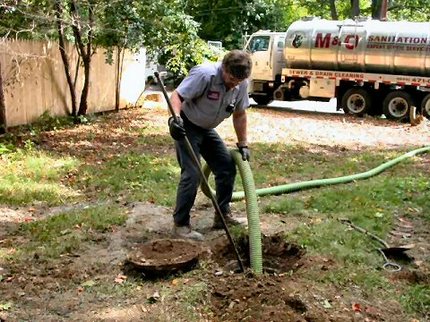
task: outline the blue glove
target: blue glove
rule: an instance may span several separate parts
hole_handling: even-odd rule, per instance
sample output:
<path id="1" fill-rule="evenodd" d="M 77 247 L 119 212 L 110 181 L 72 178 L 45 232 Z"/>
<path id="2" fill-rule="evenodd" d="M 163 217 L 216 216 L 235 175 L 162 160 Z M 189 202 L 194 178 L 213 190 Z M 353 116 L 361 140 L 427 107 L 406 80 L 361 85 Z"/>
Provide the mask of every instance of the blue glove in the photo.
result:
<path id="1" fill-rule="evenodd" d="M 237 146 L 241 155 L 242 155 L 242 160 L 245 161 L 249 161 L 251 156 L 250 149 L 249 150 L 248 146 L 239 146 L 237 143 Z"/>
<path id="2" fill-rule="evenodd" d="M 186 132 L 184 126 L 183 120 L 179 116 L 175 119 L 172 115 L 168 120 L 169 130 L 171 137 L 176 140 L 181 140 L 186 136 Z"/>

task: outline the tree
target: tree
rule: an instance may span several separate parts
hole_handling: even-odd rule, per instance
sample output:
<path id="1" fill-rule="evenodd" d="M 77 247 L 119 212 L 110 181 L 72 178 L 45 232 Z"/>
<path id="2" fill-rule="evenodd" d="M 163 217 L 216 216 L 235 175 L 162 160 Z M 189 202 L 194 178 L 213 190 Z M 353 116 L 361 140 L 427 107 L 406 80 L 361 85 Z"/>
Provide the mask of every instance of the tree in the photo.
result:
<path id="1" fill-rule="evenodd" d="M 86 114 L 89 81 L 90 59 L 91 36 L 92 20 L 92 10 L 88 9 L 89 22 L 84 23 L 88 26 L 87 31 L 82 31 L 81 26 L 82 15 L 78 12 L 91 7 L 91 2 L 81 1 L 79 4 L 82 9 L 78 10 L 76 0 L 29 0 L 25 1 L 15 1 L 3 6 L 6 19 L 2 19 L 1 33 L 10 37 L 33 39 L 41 39 L 46 38 L 59 40 L 59 49 L 62 59 L 66 78 L 71 96 L 71 114 L 74 116 Z M 79 110 L 77 106 L 76 85 L 71 77 L 70 70 L 70 61 L 65 50 L 66 40 L 70 39 L 75 42 L 78 49 L 78 54 L 82 58 L 84 69 L 84 84 L 81 92 Z M 85 47 L 84 42 L 88 43 L 89 47 Z M 90 39 L 87 42 L 83 39 Z"/>
<path id="2" fill-rule="evenodd" d="M 292 6 L 294 11 L 300 11 L 302 16 L 319 16 L 328 19 L 335 19 L 333 8 L 335 8 L 337 13 L 338 19 L 345 19 L 355 15 L 370 16 L 376 19 L 380 19 L 381 15 L 381 7 L 383 1 L 387 1 L 387 18 L 390 20 L 425 21 L 430 21 L 430 8 L 428 4 L 428 0 L 352 0 L 348 1 L 340 0 L 321 1 L 315 0 L 288 0 L 289 6 Z"/>
<path id="3" fill-rule="evenodd" d="M 388 18 L 392 20 L 399 20 L 422 21 L 430 21 L 430 8 L 427 0 L 409 0 L 405 1 L 395 0 L 389 0 L 387 9 L 388 13 Z"/>
<path id="4" fill-rule="evenodd" d="M 7 130 L 6 117 L 5 113 L 6 109 L 4 96 L 3 87 L 3 80 L 2 76 L 1 61 L 0 63 L 0 133 L 5 133 Z"/>
<path id="5" fill-rule="evenodd" d="M 182 1 L 170 0 L 166 1 L 158 0 L 148 0 L 140 1 L 131 0 L 127 1 L 109 2 L 98 11 L 100 28 L 95 37 L 94 43 L 107 49 L 108 59 L 112 57 L 113 49 L 117 50 L 118 55 L 125 50 L 137 51 L 145 47 L 149 55 L 158 58 L 160 64 L 164 65 L 174 76 L 177 81 L 183 78 L 191 67 L 202 62 L 207 59 L 211 60 L 215 59 L 214 54 L 209 48 L 198 36 L 199 25 L 194 21 L 192 16 L 185 13 L 185 8 Z"/>
<path id="6" fill-rule="evenodd" d="M 94 18 L 95 6 L 94 0 L 90 0 L 81 7 L 81 13 L 78 7 L 76 0 L 71 0 L 69 4 L 69 13 L 72 18 L 72 23 L 71 27 L 73 32 L 75 43 L 79 56 L 81 57 L 84 68 L 84 82 L 81 94 L 81 98 L 78 112 L 78 116 L 86 115 L 88 106 L 87 101 L 89 88 L 91 64 L 91 57 L 93 53 L 92 41 L 93 41 Z M 82 21 L 83 13 L 85 13 L 87 17 L 86 21 Z"/>
<path id="7" fill-rule="evenodd" d="M 0 35 L 5 35 L 22 38 L 40 39 L 46 37 L 52 39 L 58 39 L 60 52 L 64 65 L 64 69 L 72 99 L 72 115 L 85 115 L 87 111 L 87 99 L 90 81 L 91 58 L 97 47 L 105 47 L 108 62 L 113 62 L 112 54 L 116 48 L 119 56 L 126 49 L 137 51 L 145 46 L 148 50 L 163 57 L 166 66 L 179 76 L 185 75 L 191 66 L 201 62 L 207 58 L 212 58 L 207 46 L 197 36 L 198 24 L 188 15 L 184 11 L 184 6 L 181 0 L 127 0 L 121 1 L 99 0 L 28 0 L 24 1 L 8 0 L 10 3 L 0 5 L 0 14 L 4 13 L 0 22 Z M 72 41 L 76 46 L 84 72 L 84 78 L 78 110 L 77 108 L 76 85 L 72 79 L 70 61 L 64 49 L 68 41 Z"/>
<path id="8" fill-rule="evenodd" d="M 285 18 L 285 13 L 290 12 L 289 2 L 280 0 L 253 0 L 249 1 L 243 0 L 191 0 L 187 2 L 186 12 L 195 18 L 195 20 L 201 24 L 200 37 L 206 40 L 218 40 L 222 41 L 225 47 L 230 49 L 243 47 L 243 36 L 254 32 L 260 29 L 281 30 L 285 30 L 287 25 Z M 226 19 L 220 19 L 220 17 L 229 17 Z"/>
<path id="9" fill-rule="evenodd" d="M 337 10 L 336 9 L 335 0 L 330 0 L 330 7 L 331 17 L 333 20 L 337 20 L 338 18 Z"/>
<path id="10" fill-rule="evenodd" d="M 71 111 L 72 115 L 77 115 L 77 103 L 75 83 L 72 79 L 71 75 L 70 66 L 70 61 L 67 55 L 65 45 L 65 39 L 64 24 L 62 20 L 63 12 L 63 5 L 60 0 L 55 0 L 55 12 L 57 28 L 59 44 L 59 49 L 63 64 L 65 74 L 71 96 Z"/>
<path id="11" fill-rule="evenodd" d="M 354 18 L 360 16 L 360 4 L 359 0 L 350 0 L 351 4 L 351 18 Z"/>

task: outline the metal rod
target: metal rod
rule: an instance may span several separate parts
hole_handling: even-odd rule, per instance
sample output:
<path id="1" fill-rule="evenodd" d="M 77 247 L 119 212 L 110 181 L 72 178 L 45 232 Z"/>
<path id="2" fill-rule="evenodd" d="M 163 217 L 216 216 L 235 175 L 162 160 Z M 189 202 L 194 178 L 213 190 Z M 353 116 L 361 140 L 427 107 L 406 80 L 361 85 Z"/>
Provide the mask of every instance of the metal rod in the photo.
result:
<path id="1" fill-rule="evenodd" d="M 193 149 L 189 140 L 185 135 L 184 141 L 188 151 L 200 173 L 202 181 L 209 192 L 210 198 L 215 209 L 216 213 L 221 219 L 224 229 L 231 244 L 234 249 L 239 265 L 240 270 L 243 272 L 244 270 L 244 266 L 236 245 L 232 237 L 226 222 L 224 216 L 221 211 L 218 203 L 213 193 L 212 192 L 203 170 L 201 166 L 198 158 Z M 172 107 L 171 102 L 163 83 L 158 72 L 155 72 L 154 75 L 156 77 L 167 103 L 170 112 L 173 117 L 175 122 L 179 122 L 179 116 L 175 112 Z"/>
<path id="2" fill-rule="evenodd" d="M 388 249 L 389 247 L 388 243 L 380 238 L 374 234 L 365 229 L 354 224 L 348 219 L 340 219 L 340 221 L 348 225 L 352 228 L 364 234 L 369 236 L 380 243 L 386 248 L 384 249 Z"/>

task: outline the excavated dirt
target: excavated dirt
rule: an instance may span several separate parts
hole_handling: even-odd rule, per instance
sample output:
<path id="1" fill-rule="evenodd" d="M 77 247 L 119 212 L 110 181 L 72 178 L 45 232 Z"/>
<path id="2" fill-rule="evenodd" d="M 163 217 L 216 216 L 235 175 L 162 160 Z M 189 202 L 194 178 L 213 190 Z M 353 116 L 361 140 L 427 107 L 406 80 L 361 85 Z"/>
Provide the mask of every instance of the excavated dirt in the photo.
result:
<path id="1" fill-rule="evenodd" d="M 298 296 L 293 295 L 294 290 L 285 288 L 285 278 L 281 276 L 254 276 L 250 277 L 232 276 L 228 278 L 211 281 L 211 290 L 212 294 L 211 303 L 215 317 L 214 321 L 266 321 L 281 322 L 285 321 L 304 322 L 308 321 L 319 322 L 328 321 L 330 317 L 322 310 L 311 310 L 307 306 Z"/>

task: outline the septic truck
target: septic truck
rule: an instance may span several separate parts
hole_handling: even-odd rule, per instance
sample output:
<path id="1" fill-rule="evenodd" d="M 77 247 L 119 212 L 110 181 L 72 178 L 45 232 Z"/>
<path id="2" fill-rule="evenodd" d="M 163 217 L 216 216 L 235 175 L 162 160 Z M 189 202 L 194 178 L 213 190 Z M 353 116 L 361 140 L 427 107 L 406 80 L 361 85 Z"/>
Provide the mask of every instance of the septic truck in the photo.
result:
<path id="1" fill-rule="evenodd" d="M 385 115 L 387 119 L 404 120 L 409 118 L 411 108 L 430 118 L 430 23 L 401 21 L 393 22 L 361 19 L 338 21 L 315 18 L 307 18 L 292 23 L 286 32 L 259 31 L 251 35 L 245 49 L 251 53 L 253 65 L 249 88 L 249 93 L 258 105 L 268 105 L 272 100 L 290 101 L 303 100 L 328 101 L 333 98 L 337 98 L 337 110 L 342 109 L 345 113 L 360 116 L 365 114 L 374 115 Z"/>

